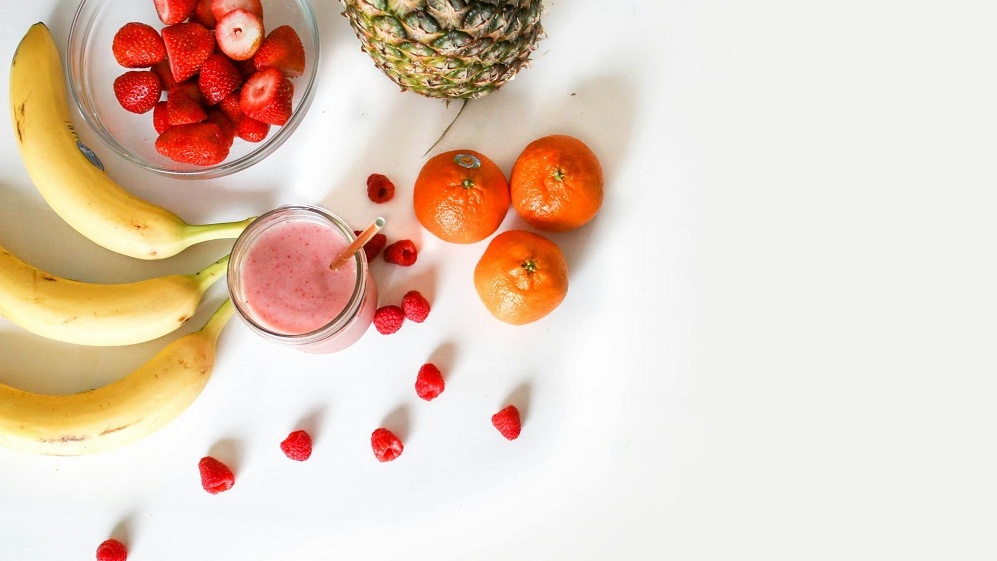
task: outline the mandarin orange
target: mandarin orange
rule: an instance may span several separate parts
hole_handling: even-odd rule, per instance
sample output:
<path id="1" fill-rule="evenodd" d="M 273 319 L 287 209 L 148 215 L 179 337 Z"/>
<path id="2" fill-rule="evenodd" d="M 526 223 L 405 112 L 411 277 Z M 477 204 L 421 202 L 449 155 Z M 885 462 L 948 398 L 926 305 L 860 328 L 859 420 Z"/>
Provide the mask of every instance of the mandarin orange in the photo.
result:
<path id="1" fill-rule="evenodd" d="M 592 219 L 601 207 L 603 199 L 604 183 L 602 167 L 596 156 L 588 146 L 576 138 L 565 135 L 550 135 L 531 142 L 521 153 L 514 164 L 510 177 L 510 184 L 512 204 L 517 213 L 532 227 L 545 231 L 560 232 L 578 228 Z"/>
<path id="2" fill-rule="evenodd" d="M 464 244 L 482 241 L 497 230 L 507 214 L 510 204 L 509 186 L 506 177 L 495 163 L 480 153 L 468 150 L 457 150 L 438 154 L 426 162 L 416 180 L 413 192 L 413 203 L 416 217 L 426 230 L 445 241 Z"/>
<path id="3" fill-rule="evenodd" d="M 503 322 L 515 325 L 520 325 L 536 321 L 552 312 L 565 298 L 568 288 L 568 268 L 561 250 L 555 243 L 540 235 L 522 230 L 508 230 L 494 237 L 474 268 L 474 284 L 479 297 L 490 313 Z"/>

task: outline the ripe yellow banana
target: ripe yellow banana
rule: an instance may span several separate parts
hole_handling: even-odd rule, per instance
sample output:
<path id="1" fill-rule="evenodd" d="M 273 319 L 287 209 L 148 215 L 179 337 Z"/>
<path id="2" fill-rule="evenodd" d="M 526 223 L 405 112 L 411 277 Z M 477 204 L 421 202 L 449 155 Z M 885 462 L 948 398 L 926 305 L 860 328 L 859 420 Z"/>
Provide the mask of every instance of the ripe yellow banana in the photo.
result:
<path id="1" fill-rule="evenodd" d="M 135 441 L 163 427 L 189 407 L 207 384 L 214 367 L 216 344 L 219 333 L 233 313 L 234 307 L 227 298 L 200 330 L 173 341 L 138 369 L 119 380 L 101 388 L 75 394 L 58 396 L 33 394 L 0 383 L 0 445 L 21 451 L 52 455 L 83 455 L 109 450 Z"/>
<path id="2" fill-rule="evenodd" d="M 27 264 L 0 246 L 0 315 L 30 332 L 52 339 L 83 345 L 102 346 L 128 345 L 151 340 L 174 331 L 195 313 L 206 290 L 226 273 L 228 256 L 193 274 L 163 276 L 130 283 L 112 284 L 87 283 L 58 277 Z"/>
<path id="3" fill-rule="evenodd" d="M 44 23 L 35 23 L 21 40 L 13 58 L 10 74 L 10 102 L 17 143 L 29 175 L 41 195 L 59 216 L 84 236 L 110 250 L 141 259 L 160 259 L 174 255 L 194 244 L 209 240 L 235 238 L 252 219 L 236 222 L 201 225 L 190 225 L 170 211 L 135 196 L 114 181 L 84 153 L 90 151 L 82 145 L 74 131 L 70 117 L 60 56 L 50 32 Z"/>

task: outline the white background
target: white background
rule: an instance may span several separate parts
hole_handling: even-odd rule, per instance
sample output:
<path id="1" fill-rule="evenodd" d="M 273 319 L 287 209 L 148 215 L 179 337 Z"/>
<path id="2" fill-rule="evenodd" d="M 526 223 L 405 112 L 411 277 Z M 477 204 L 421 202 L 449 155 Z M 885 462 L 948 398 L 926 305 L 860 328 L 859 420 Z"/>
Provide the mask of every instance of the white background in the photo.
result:
<path id="1" fill-rule="evenodd" d="M 413 238 L 422 253 L 410 270 L 379 262 L 374 269 L 385 304 L 416 287 L 434 302 L 430 319 L 387 337 L 373 331 L 343 354 L 311 357 L 263 343 L 236 320 L 223 331 L 215 375 L 198 401 L 169 427 L 128 448 L 83 458 L 40 457 L 0 449 L 0 559 L 91 559 L 98 543 L 112 535 L 128 543 L 132 559 L 373 559 L 991 559 L 995 558 L 995 384 L 994 154 L 997 149 L 994 11 L 988 1 L 550 1 L 543 21 L 547 34 L 531 67 L 501 91 L 471 104 L 436 151 L 469 147 L 487 154 L 507 172 L 524 145 L 548 133 L 572 133 L 600 155 L 607 177 L 606 203 L 597 219 L 576 232 L 549 236 L 568 254 L 572 285 L 563 306 L 536 324 L 511 328 L 491 318 L 476 299 L 469 274 L 486 244 L 448 246 L 421 230 L 407 203 L 424 155 L 459 107 L 396 90 L 361 51 L 336 1 L 315 2 L 323 39 L 318 91 L 308 116 L 291 140 L 264 162 L 229 178 L 191 182 L 169 180 L 137 170 L 94 143 L 111 175 L 139 195 L 169 207 L 192 223 L 240 219 L 288 202 L 323 203 L 358 226 L 383 213 L 389 238 Z M 8 127 L 0 129 L 0 245 L 49 272 L 95 282 L 117 282 L 198 269 L 226 252 L 226 242 L 209 243 L 162 262 L 138 262 L 98 248 L 61 222 L 32 188 Z M 219 283 L 196 318 L 174 336 L 129 348 L 89 349 L 45 341 L 0 322 L 0 381 L 37 391 L 71 392 L 106 383 L 130 371 L 175 336 L 198 327 L 225 294 Z M 8 60 L 30 23 L 46 21 L 64 48 L 75 1 L 4 1 L 0 53 Z M 238 481 L 232 491 L 212 497 L 200 489 L 196 460 L 210 452 L 234 466 Z M 369 451 L 369 433 L 382 424 L 396 428 L 407 444 L 400 460 L 380 465 Z M 431 359 L 445 371 L 448 389 L 434 402 L 419 401 L 412 387 L 418 366 Z M 295 464 L 282 456 L 277 444 L 290 430 L 304 427 L 317 438 L 312 460 Z M 512 401 L 525 412 L 523 435 L 508 443 L 488 423 L 491 414 Z M 399 187 L 395 201 L 379 208 L 365 199 L 363 181 L 373 171 L 390 176 Z M 512 211 L 501 229 L 524 227 Z"/>

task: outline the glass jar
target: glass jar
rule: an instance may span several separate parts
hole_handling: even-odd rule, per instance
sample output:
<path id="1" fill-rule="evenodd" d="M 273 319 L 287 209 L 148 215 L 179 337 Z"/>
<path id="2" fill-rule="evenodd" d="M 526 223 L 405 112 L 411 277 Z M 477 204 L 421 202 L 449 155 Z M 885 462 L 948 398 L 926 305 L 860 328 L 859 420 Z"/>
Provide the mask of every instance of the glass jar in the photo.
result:
<path id="1" fill-rule="evenodd" d="M 286 205 L 265 213 L 251 223 L 236 240 L 230 258 L 227 281 L 230 295 L 239 315 L 250 328 L 265 339 L 309 353 L 331 353 L 347 348 L 359 339 L 371 325 L 377 303 L 377 288 L 369 269 L 364 251 L 358 251 L 340 267 L 334 270 L 328 266 L 355 238 L 353 231 L 342 219 L 320 207 L 305 205 Z"/>

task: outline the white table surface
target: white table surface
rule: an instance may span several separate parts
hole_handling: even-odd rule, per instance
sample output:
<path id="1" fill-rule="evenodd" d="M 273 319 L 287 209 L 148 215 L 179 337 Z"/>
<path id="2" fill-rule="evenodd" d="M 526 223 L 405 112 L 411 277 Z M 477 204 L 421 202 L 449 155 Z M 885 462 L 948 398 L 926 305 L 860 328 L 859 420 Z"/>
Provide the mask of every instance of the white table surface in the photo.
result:
<path id="1" fill-rule="evenodd" d="M 569 133 L 585 140 L 601 158 L 607 178 L 606 202 L 597 220 L 574 232 L 550 236 L 568 255 L 572 287 L 555 313 L 529 326 L 504 326 L 487 314 L 472 289 L 471 270 L 486 243 L 454 247 L 421 230 L 407 202 L 424 155 L 459 107 L 400 92 L 363 55 L 336 1 L 314 2 L 322 33 L 321 81 L 310 113 L 292 139 L 265 162 L 228 178 L 186 183 L 137 170 L 93 142 L 111 175 L 136 193 L 196 222 L 240 219 L 288 202 L 322 203 L 360 226 L 380 212 L 388 219 L 387 236 L 414 239 L 422 253 L 410 270 L 379 263 L 373 268 L 385 303 L 418 288 L 434 302 L 429 320 L 384 337 L 372 330 L 355 346 L 337 355 L 309 356 L 264 343 L 236 320 L 225 327 L 213 379 L 193 406 L 160 433 L 120 450 L 79 458 L 42 457 L 0 449 L 0 559 L 51 560 L 91 559 L 98 543 L 113 535 L 128 543 L 131 560 L 820 559 L 993 559 L 995 554 L 994 376 L 995 372 L 994 155 L 997 148 L 994 11 L 988 2 L 550 1 L 543 21 L 547 34 L 530 68 L 501 91 L 471 104 L 436 151 L 469 147 L 487 154 L 507 172 L 525 143 L 550 133 Z M 7 126 L 0 129 L 0 244 L 42 269 L 81 280 L 115 282 L 198 269 L 226 252 L 227 242 L 208 243 L 161 262 L 140 262 L 100 249 L 62 223 L 33 189 Z M 128 348 L 82 348 L 41 339 L 0 320 L 0 381 L 38 391 L 70 392 L 104 384 L 134 369 L 170 339 L 199 326 L 225 293 L 220 282 L 195 318 L 174 336 Z M 0 55 L 8 60 L 30 23 L 45 21 L 64 47 L 74 0 L 14 0 L 0 6 Z M 238 479 L 232 491 L 212 497 L 200 489 L 196 461 L 209 452 L 234 465 Z M 380 465 L 369 450 L 369 434 L 383 424 L 400 430 L 407 447 L 399 460 Z M 411 387 L 419 365 L 432 359 L 447 375 L 446 393 L 428 404 Z M 277 443 L 300 426 L 314 431 L 315 455 L 303 464 L 285 459 Z M 525 414 L 522 437 L 508 443 L 490 426 L 489 416 L 511 401 Z M 398 184 L 397 198 L 382 208 L 366 200 L 363 182 L 370 172 L 385 173 Z M 524 227 L 512 211 L 501 229 Z"/>

